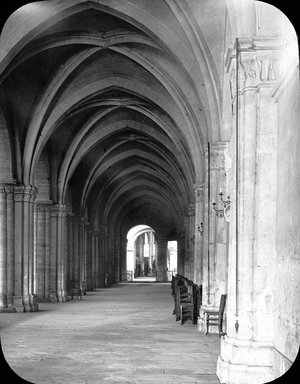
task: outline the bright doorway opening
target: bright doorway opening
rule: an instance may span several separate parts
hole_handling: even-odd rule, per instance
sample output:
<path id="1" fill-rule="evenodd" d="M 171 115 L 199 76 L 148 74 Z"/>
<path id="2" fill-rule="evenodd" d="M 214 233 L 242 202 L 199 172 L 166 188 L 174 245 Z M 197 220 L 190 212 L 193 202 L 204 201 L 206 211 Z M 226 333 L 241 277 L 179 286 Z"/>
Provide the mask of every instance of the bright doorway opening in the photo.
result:
<path id="1" fill-rule="evenodd" d="M 127 235 L 127 281 L 156 281 L 156 256 L 155 235 L 155 231 L 150 227 L 146 225 L 138 225 L 130 230 Z"/>
<path id="2" fill-rule="evenodd" d="M 127 281 L 143 281 L 152 282 L 156 281 L 157 273 L 157 252 L 155 238 L 155 231 L 150 227 L 146 225 L 138 225 L 129 230 L 127 237 Z M 177 260 L 178 256 L 177 249 L 177 241 L 169 241 L 166 257 L 167 257 L 167 268 L 168 280 L 171 281 L 172 275 L 177 274 Z"/>
<path id="3" fill-rule="evenodd" d="M 172 275 L 173 274 L 174 276 L 177 272 L 177 262 L 178 258 L 177 241 L 169 241 L 168 244 L 167 264 L 168 270 L 168 280 L 171 281 Z"/>

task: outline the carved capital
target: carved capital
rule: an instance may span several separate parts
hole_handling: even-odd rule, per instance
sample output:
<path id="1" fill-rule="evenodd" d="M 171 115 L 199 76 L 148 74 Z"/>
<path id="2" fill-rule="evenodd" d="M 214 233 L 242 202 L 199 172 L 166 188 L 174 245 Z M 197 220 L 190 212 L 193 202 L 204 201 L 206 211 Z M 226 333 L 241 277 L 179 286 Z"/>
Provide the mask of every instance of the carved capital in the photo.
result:
<path id="1" fill-rule="evenodd" d="M 86 218 L 82 217 L 80 217 L 79 222 L 80 222 L 80 226 L 81 228 L 85 228 L 85 227 L 88 223 Z"/>
<path id="2" fill-rule="evenodd" d="M 43 212 L 43 213 L 50 212 L 52 205 L 50 202 L 35 202 L 34 207 L 36 212 L 38 213 Z"/>
<path id="3" fill-rule="evenodd" d="M 234 99 L 237 91 L 236 82 L 238 80 L 238 92 L 241 93 L 250 89 L 255 89 L 259 87 L 266 87 L 273 88 L 281 77 L 283 76 L 283 67 L 284 55 L 287 45 L 286 41 L 284 39 L 276 37 L 258 37 L 254 38 L 248 38 L 238 39 L 238 45 L 236 43 L 234 48 L 228 50 L 225 64 L 229 78 L 229 80 L 232 100 Z M 236 59 L 237 54 L 238 56 L 238 70 L 237 72 Z"/>
<path id="4" fill-rule="evenodd" d="M 36 198 L 38 192 L 37 188 L 34 187 L 30 185 L 24 186 L 26 185 L 19 185 L 17 186 L 13 186 L 14 200 L 16 202 L 24 202 L 33 203 Z"/>
<path id="5" fill-rule="evenodd" d="M 202 184 L 194 184 L 193 189 L 194 187 L 195 197 L 195 201 L 198 202 L 203 200 L 204 196 L 204 185 Z"/>
<path id="6" fill-rule="evenodd" d="M 13 186 L 8 184 L 0 184 L 0 199 L 1 201 L 5 201 L 7 199 L 8 195 L 13 193 Z"/>
<path id="7" fill-rule="evenodd" d="M 54 217 L 58 217 L 65 218 L 66 216 L 66 206 L 62 204 L 51 205 L 51 216 Z"/>

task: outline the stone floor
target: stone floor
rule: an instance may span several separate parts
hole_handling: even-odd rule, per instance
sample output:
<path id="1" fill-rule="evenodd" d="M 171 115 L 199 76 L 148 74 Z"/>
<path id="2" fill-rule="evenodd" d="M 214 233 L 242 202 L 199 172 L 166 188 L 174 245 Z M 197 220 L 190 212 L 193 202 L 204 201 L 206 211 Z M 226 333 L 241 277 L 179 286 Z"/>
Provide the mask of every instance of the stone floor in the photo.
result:
<path id="1" fill-rule="evenodd" d="M 129 383 L 136 384 L 187 384 L 191 383 L 214 384 L 220 383 L 215 373 L 220 341 L 217 335 L 202 335 L 197 331 L 197 327 L 190 322 L 183 325 L 176 321 L 172 313 L 174 303 L 171 294 L 170 284 L 137 282 L 118 285 L 88 293 L 81 301 L 74 300 L 63 303 L 40 303 L 40 311 L 35 313 L 1 314 L 1 342 L 4 355 L 9 365 L 18 375 L 32 383 L 71 384 L 100 384 L 104 383 L 121 384 Z"/>

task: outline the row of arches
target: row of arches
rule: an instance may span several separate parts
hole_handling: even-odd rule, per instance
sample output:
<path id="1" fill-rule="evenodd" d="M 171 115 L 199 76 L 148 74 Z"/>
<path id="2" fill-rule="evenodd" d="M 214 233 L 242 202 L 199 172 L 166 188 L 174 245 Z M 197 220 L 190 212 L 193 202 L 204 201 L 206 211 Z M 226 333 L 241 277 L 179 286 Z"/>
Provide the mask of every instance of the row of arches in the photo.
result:
<path id="1" fill-rule="evenodd" d="M 280 361 L 280 367 L 288 367 L 295 356 L 298 327 L 298 304 L 294 294 L 291 308 L 286 305 L 287 285 L 291 280 L 293 289 L 298 292 L 297 277 L 298 263 L 296 259 L 298 220 L 289 202 L 298 200 L 298 123 L 299 64 L 297 36 L 291 24 L 279 10 L 261 1 L 217 0 L 212 1 L 168 0 L 54 0 L 29 3 L 19 9 L 8 18 L 1 32 L 0 53 L 0 311 L 36 311 L 40 300 L 67 301 L 69 281 L 90 290 L 127 280 L 127 234 L 135 225 L 145 224 L 155 232 L 155 265 L 158 281 L 168 281 L 168 241 L 177 241 L 177 271 L 203 286 L 203 310 L 199 318 L 199 329 L 204 325 L 204 308 L 217 308 L 220 294 L 227 292 L 227 330 L 218 363 L 218 374 L 222 382 L 250 382 L 253 370 L 261 382 L 274 376 L 274 361 Z M 220 188 L 230 202 L 230 214 L 220 220 L 212 206 L 213 198 L 221 209 Z M 247 375 L 241 376 L 237 368 L 242 365 Z M 235 356 L 235 349 L 243 350 L 243 355 Z M 297 320 L 291 325 L 289 316 Z"/>

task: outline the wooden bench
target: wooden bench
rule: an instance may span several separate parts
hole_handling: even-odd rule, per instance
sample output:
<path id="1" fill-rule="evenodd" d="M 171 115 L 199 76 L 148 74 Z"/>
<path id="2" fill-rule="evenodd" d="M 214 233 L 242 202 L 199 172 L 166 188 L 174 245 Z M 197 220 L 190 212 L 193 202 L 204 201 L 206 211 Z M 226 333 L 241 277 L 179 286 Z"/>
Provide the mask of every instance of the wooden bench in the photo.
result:
<path id="1" fill-rule="evenodd" d="M 218 326 L 218 329 L 219 337 L 224 336 L 226 333 L 222 331 L 223 325 L 223 319 L 225 306 L 226 304 L 227 294 L 222 294 L 220 300 L 219 310 L 217 311 L 204 311 L 205 320 L 206 324 L 206 334 L 210 333 L 209 332 L 209 327 L 212 326 Z"/>

